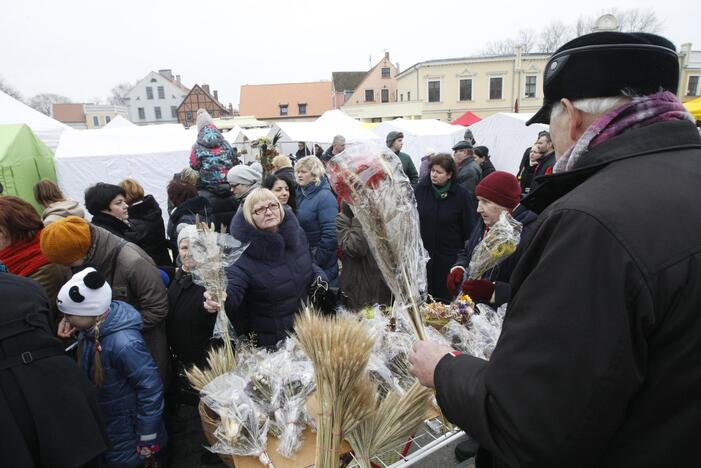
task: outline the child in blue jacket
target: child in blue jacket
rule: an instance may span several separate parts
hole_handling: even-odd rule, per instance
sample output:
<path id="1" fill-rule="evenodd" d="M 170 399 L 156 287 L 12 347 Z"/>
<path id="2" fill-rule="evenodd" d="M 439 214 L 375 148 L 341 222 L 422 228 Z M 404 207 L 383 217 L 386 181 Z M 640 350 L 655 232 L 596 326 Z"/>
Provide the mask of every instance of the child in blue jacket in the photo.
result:
<path id="1" fill-rule="evenodd" d="M 61 289 L 57 297 L 58 308 L 65 316 L 59 325 L 59 336 L 68 336 L 79 330 L 79 362 L 98 390 L 98 400 L 107 429 L 111 447 L 103 456 L 108 467 L 135 467 L 147 461 L 156 462 L 166 442 L 166 435 L 162 417 L 164 404 L 163 397 L 163 388 L 158 369 L 141 335 L 142 320 L 138 311 L 128 304 L 121 301 L 111 301 L 112 291 L 102 275 L 92 268 L 86 268 L 72 277 Z"/>

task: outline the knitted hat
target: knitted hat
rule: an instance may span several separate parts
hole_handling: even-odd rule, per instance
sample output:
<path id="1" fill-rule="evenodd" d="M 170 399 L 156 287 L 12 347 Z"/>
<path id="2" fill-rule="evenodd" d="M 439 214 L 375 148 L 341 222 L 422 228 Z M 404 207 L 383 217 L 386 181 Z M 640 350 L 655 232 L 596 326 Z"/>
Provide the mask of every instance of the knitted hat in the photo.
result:
<path id="1" fill-rule="evenodd" d="M 57 296 L 57 304 L 60 311 L 65 314 L 80 316 L 100 316 L 109 308 L 112 298 L 112 291 L 110 286 L 106 282 L 104 276 L 91 267 L 88 267 L 74 275 L 60 290 Z"/>
<path id="2" fill-rule="evenodd" d="M 254 168 L 241 164 L 230 169 L 227 175 L 227 181 L 232 185 L 242 184 L 243 185 L 253 185 L 257 183 L 260 184 L 262 179 L 262 174 Z"/>
<path id="3" fill-rule="evenodd" d="M 177 242 L 178 248 L 182 240 L 189 238 L 196 237 L 197 235 L 197 227 L 194 225 L 190 225 L 183 223 L 177 225 L 176 231 L 178 231 Z"/>
<path id="4" fill-rule="evenodd" d="M 197 113 L 196 122 L 198 132 L 204 127 L 208 125 L 213 124 L 212 116 L 204 109 L 198 109 Z"/>
<path id="5" fill-rule="evenodd" d="M 92 240 L 89 223 L 81 217 L 75 216 L 70 216 L 54 222 L 50 224 L 42 230 L 40 241 L 40 247 L 45 256 L 53 263 L 64 265 L 69 265 L 86 256 L 90 248 Z"/>
<path id="6" fill-rule="evenodd" d="M 391 147 L 394 142 L 398 139 L 400 138 L 404 138 L 404 136 L 402 132 L 394 131 L 392 131 L 387 134 L 386 141 L 387 147 Z"/>
<path id="7" fill-rule="evenodd" d="M 520 203 L 521 188 L 517 178 L 512 174 L 502 171 L 495 171 L 487 176 L 476 186 L 475 196 L 484 198 L 505 208 L 512 210 Z"/>

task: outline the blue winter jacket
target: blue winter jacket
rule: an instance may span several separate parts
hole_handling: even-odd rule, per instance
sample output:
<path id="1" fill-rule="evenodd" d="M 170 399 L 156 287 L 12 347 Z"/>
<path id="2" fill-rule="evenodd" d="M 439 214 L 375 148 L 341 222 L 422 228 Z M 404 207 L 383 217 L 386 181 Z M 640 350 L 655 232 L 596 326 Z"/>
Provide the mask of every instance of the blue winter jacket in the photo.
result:
<path id="1" fill-rule="evenodd" d="M 130 305 L 121 301 L 112 301 L 110 311 L 106 319 L 99 327 L 99 338 L 102 349 L 101 360 L 103 371 L 103 384 L 98 389 L 98 401 L 106 426 L 111 448 L 103 455 L 108 466 L 130 467 L 137 466 L 139 462 L 136 451 L 138 445 L 147 445 L 158 444 L 164 448 L 166 441 L 166 434 L 162 418 L 164 403 L 162 382 L 154 360 L 149 351 L 140 332 L 143 323 L 140 313 Z M 94 382 L 94 364 L 95 343 L 92 331 L 82 331 L 78 340 L 84 341 L 84 347 L 81 358 L 81 364 L 90 379 Z"/>
<path id="2" fill-rule="evenodd" d="M 314 262 L 321 267 L 332 284 L 336 284 L 338 275 L 336 226 L 335 222 L 338 212 L 338 204 L 327 179 L 324 177 L 319 185 L 311 183 L 305 186 L 298 186 L 296 191 L 297 205 L 297 217 L 301 226 L 306 234 L 310 247 L 314 253 Z"/>
<path id="3" fill-rule="evenodd" d="M 287 332 L 292 330 L 295 317 L 307 297 L 309 288 L 316 276 L 324 274 L 313 263 L 305 234 L 291 210 L 286 207 L 284 219 L 276 233 L 259 230 L 246 222 L 241 209 L 236 213 L 231 224 L 231 234 L 240 241 L 250 244 L 238 261 L 227 269 L 228 280 L 226 306 L 227 312 L 238 336 L 254 334 L 258 346 L 271 347 L 287 336 Z"/>

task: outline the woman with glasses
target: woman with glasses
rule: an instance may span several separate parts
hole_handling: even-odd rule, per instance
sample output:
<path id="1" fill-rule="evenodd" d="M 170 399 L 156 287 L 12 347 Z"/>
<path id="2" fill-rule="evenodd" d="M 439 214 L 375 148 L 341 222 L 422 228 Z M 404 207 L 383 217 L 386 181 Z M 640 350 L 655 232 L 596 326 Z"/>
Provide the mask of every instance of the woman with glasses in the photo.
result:
<path id="1" fill-rule="evenodd" d="M 307 300 L 308 289 L 318 275 L 325 279 L 323 272 L 313 264 L 306 236 L 292 210 L 283 207 L 273 192 L 259 187 L 248 194 L 242 207 L 233 218 L 231 226 L 231 235 L 248 246 L 239 260 L 227 269 L 228 284 L 227 288 L 226 309 L 238 336 L 250 336 L 257 346 L 272 347 L 287 337 L 287 333 L 293 329 L 294 320 L 303 302 Z M 204 307 L 209 310 L 217 310 L 218 304 L 207 298 Z"/>

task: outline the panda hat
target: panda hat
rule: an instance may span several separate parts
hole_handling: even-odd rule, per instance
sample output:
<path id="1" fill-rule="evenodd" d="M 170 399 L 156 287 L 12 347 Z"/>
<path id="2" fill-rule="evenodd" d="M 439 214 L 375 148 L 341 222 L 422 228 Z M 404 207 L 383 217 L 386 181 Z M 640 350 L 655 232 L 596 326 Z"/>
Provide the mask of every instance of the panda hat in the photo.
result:
<path id="1" fill-rule="evenodd" d="M 98 272 L 91 266 L 77 273 L 62 287 L 57 296 L 57 304 L 60 311 L 65 314 L 80 316 L 99 316 L 105 313 L 111 304 L 112 292 L 103 275 Z"/>

